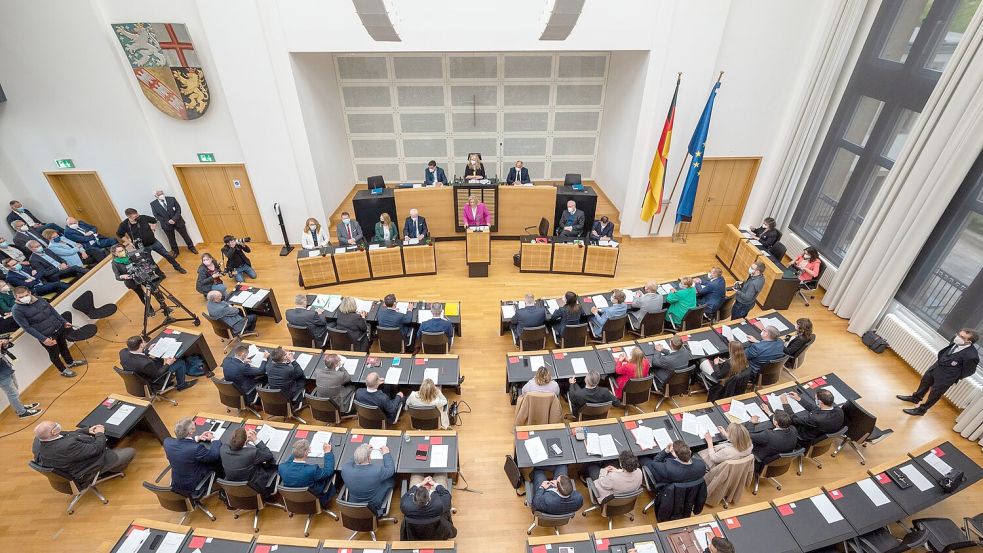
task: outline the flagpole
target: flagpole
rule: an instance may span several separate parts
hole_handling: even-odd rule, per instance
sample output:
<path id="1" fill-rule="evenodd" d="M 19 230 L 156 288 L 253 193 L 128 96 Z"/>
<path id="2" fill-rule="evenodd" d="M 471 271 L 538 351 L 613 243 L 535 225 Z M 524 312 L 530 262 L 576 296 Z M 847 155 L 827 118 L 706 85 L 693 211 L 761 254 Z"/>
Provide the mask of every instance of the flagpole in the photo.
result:
<path id="1" fill-rule="evenodd" d="M 660 200 L 660 204 L 658 207 L 662 213 L 662 218 L 660 218 L 660 222 L 657 231 L 657 236 L 660 229 L 665 216 L 665 211 L 661 204 L 661 198 Z M 677 72 L 677 81 L 675 90 L 678 95 L 678 90 L 683 72 Z M 651 235 L 652 225 L 654 221 L 654 216 L 649 221 L 648 235 Z M 672 192 L 670 195 L 670 204 L 671 202 L 672 193 L 674 193 L 676 187 L 674 183 L 674 186 Z M 678 183 L 679 176 L 677 175 L 676 183 Z M 676 103 L 673 102 L 673 109 Z M 674 101 L 675 99 L 675 93 L 674 95 Z"/>

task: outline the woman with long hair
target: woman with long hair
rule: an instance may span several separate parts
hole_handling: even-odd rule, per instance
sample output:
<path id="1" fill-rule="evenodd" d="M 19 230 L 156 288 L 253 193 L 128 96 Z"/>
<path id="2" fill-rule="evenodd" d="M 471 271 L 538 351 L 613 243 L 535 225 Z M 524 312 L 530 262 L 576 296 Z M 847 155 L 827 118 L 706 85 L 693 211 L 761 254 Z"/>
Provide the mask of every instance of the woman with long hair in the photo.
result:
<path id="1" fill-rule="evenodd" d="M 813 324 L 811 320 L 807 318 L 799 318 L 796 322 L 796 332 L 793 338 L 788 342 L 784 348 L 784 354 L 792 358 L 797 357 L 806 346 L 816 339 L 813 330 Z"/>
<path id="2" fill-rule="evenodd" d="M 201 263 L 197 269 L 196 290 L 203 295 L 207 295 L 208 292 L 213 290 L 218 291 L 222 294 L 223 300 L 227 297 L 228 291 L 221 278 L 222 270 L 221 265 L 210 253 L 206 252 L 201 254 Z"/>
<path id="3" fill-rule="evenodd" d="M 718 427 L 718 431 L 728 440 L 714 445 L 712 436 L 708 433 L 704 436 L 709 448 L 698 453 L 706 464 L 708 470 L 719 464 L 732 459 L 740 459 L 752 455 L 753 445 L 747 428 L 737 422 L 731 422 L 725 429 Z"/>
<path id="4" fill-rule="evenodd" d="M 469 181 L 481 180 L 486 178 L 485 170 L 479 154 L 473 153 L 469 155 L 468 165 L 467 163 L 464 174 L 465 179 Z"/>
<path id="5" fill-rule="evenodd" d="M 649 375 L 650 367 L 650 362 L 645 356 L 641 348 L 636 346 L 632 350 L 629 357 L 624 354 L 620 354 L 616 362 L 615 369 L 616 377 L 614 393 L 616 397 L 621 398 L 623 389 L 630 379 L 635 378 L 643 378 Z"/>
<path id="6" fill-rule="evenodd" d="M 372 241 L 375 243 L 394 242 L 399 240 L 399 234 L 397 225 L 392 220 L 388 213 L 382 213 L 380 216 L 380 221 L 375 224 L 375 231 Z"/>
<path id="7" fill-rule="evenodd" d="M 708 378 L 714 382 L 720 382 L 747 369 L 749 365 L 743 345 L 739 340 L 732 340 L 728 342 L 728 357 L 718 357 L 714 359 L 712 363 L 708 359 L 704 359 L 700 364 L 700 369 Z"/>
<path id="8" fill-rule="evenodd" d="M 559 396 L 560 392 L 559 386 L 557 382 L 553 380 L 551 372 L 549 368 L 545 366 L 541 366 L 537 370 L 533 378 L 522 387 L 520 395 L 532 392 L 548 392 Z"/>
<path id="9" fill-rule="evenodd" d="M 406 401 L 407 407 L 425 407 L 432 406 L 438 408 L 440 415 L 440 424 L 442 429 L 449 429 L 450 425 L 447 410 L 447 399 L 442 393 L 440 389 L 431 379 L 428 378 L 423 381 L 419 390 L 410 393 Z"/>
<path id="10" fill-rule="evenodd" d="M 303 249 L 318 249 L 326 247 L 330 244 L 326 232 L 322 232 L 322 227 L 316 218 L 311 217 L 305 222 L 305 226 L 302 232 L 302 240 L 301 244 Z"/>
<path id="11" fill-rule="evenodd" d="M 563 333 L 567 325 L 580 324 L 584 321 L 584 316 L 579 301 L 578 295 L 571 291 L 567 291 L 564 297 L 564 304 L 557 309 L 551 316 L 551 321 L 554 334 L 555 344 L 560 345 Z"/>

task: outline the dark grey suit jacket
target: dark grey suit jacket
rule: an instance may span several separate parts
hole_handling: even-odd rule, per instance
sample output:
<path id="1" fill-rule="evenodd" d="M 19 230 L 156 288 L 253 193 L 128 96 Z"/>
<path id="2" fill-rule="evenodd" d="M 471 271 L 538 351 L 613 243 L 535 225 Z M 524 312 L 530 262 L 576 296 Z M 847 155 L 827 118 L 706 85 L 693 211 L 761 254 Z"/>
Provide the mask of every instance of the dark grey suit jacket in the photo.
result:
<path id="1" fill-rule="evenodd" d="M 232 451 L 227 444 L 223 444 L 220 452 L 225 479 L 240 482 L 244 481 L 249 482 L 251 488 L 258 492 L 263 493 L 270 488 L 270 480 L 276 472 L 276 458 L 273 452 L 262 442 L 257 441 L 255 446 L 246 445 L 238 451 Z"/>
<path id="2" fill-rule="evenodd" d="M 328 324 L 326 318 L 323 314 L 319 316 L 314 310 L 295 308 L 287 310 L 285 314 L 288 323 L 295 326 L 307 328 L 310 333 L 318 345 L 322 344 L 327 333 Z"/>
<path id="3" fill-rule="evenodd" d="M 686 369 L 689 365 L 691 360 L 691 353 L 684 347 L 677 351 L 673 351 L 670 349 L 663 349 L 661 354 L 657 352 L 654 357 L 651 363 L 651 372 L 660 383 L 664 383 L 668 380 L 672 373 Z"/>
<path id="4" fill-rule="evenodd" d="M 150 203 L 151 210 L 154 217 L 163 230 L 168 230 L 172 225 L 167 221 L 174 220 L 176 225 L 182 223 L 183 219 L 180 205 L 173 196 L 165 196 L 166 208 L 156 199 Z"/>
<path id="5" fill-rule="evenodd" d="M 104 433 L 95 435 L 79 430 L 70 432 L 62 432 L 62 437 L 55 440 L 42 442 L 36 439 L 32 448 L 36 462 L 45 467 L 64 471 L 81 487 L 90 485 L 97 472 L 110 461 L 105 459 L 111 450 L 107 446 L 107 439 Z"/>

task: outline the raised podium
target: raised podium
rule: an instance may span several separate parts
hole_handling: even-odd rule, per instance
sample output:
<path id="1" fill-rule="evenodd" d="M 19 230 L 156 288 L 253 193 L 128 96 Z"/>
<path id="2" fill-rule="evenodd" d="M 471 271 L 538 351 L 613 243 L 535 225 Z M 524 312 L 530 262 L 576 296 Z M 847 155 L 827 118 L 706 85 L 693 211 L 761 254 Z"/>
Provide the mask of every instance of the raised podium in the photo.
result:
<path id="1" fill-rule="evenodd" d="M 466 228 L 466 259 L 468 267 L 469 277 L 487 277 L 491 256 L 490 233 L 487 227 L 481 227 L 480 229 L 470 228 Z"/>

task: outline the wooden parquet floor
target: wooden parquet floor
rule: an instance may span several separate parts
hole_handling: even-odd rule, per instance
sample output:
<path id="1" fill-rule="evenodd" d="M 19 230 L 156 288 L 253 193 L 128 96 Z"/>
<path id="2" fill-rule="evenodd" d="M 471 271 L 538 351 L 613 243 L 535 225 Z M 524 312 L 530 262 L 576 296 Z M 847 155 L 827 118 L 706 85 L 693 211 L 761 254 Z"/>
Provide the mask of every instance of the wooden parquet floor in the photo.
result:
<path id="1" fill-rule="evenodd" d="M 517 245 L 510 241 L 495 241 L 489 278 L 467 279 L 463 241 L 438 243 L 438 274 L 326 287 L 318 291 L 378 298 L 391 291 L 401 298 L 462 300 L 463 337 L 455 341 L 454 353 L 461 355 L 465 383 L 462 397 L 473 409 L 460 428 L 462 470 L 475 493 L 454 492 L 460 552 L 522 551 L 531 516 L 507 483 L 502 470 L 503 456 L 512 451 L 512 409 L 503 390 L 504 353 L 513 349 L 510 338 L 498 335 L 499 299 L 520 297 L 525 291 L 556 296 L 568 290 L 587 292 L 643 283 L 647 279 L 665 280 L 705 270 L 713 264 L 717 235 L 692 236 L 687 244 L 673 244 L 667 239 L 640 239 L 625 243 L 616 278 L 520 274 L 510 261 Z M 21 422 L 8 411 L 0 420 L 0 449 L 3 453 L 2 484 L 5 497 L 0 503 L 0 551 L 108 551 L 129 521 L 137 516 L 176 523 L 178 516 L 161 509 L 152 494 L 143 489 L 140 482 L 153 479 L 165 465 L 162 448 L 150 435 L 138 434 L 124 442 L 138 450 L 125 479 L 116 479 L 101 486 L 111 503 L 104 507 L 92 496 L 83 499 L 74 515 L 65 515 L 66 497 L 51 491 L 45 480 L 27 467 L 34 424 L 43 419 L 58 420 L 68 429 L 109 393 L 125 393 L 121 381 L 111 370 L 122 344 L 95 339 L 81 346 L 90 363 L 76 380 L 63 379 L 51 369 L 23 394 L 26 401 L 40 401 L 47 410 L 42 417 Z M 864 348 L 857 336 L 845 332 L 846 324 L 816 301 L 808 308 L 797 300 L 786 314 L 790 320 L 804 315 L 813 319 L 818 339 L 801 371 L 805 376 L 833 370 L 863 395 L 862 404 L 879 417 L 878 426 L 895 429 L 894 434 L 866 451 L 870 466 L 902 454 L 927 440 L 948 439 L 979 462 L 983 462 L 979 445 L 965 440 L 951 430 L 956 411 L 944 401 L 922 419 L 905 416 L 893 394 L 912 390 L 917 380 L 914 372 L 891 352 L 877 355 Z M 782 493 L 764 483 L 758 496 L 744 495 L 743 504 L 767 500 L 846 477 L 860 477 L 865 470 L 850 450 L 825 461 L 822 471 L 808 465 L 803 476 L 786 475 Z M 282 308 L 287 309 L 298 289 L 294 257 L 277 257 L 278 247 L 256 245 L 252 257 L 261 285 L 274 288 Z M 214 386 L 205 380 L 196 387 L 174 395 L 181 405 L 158 404 L 157 410 L 169 427 L 180 418 L 202 411 L 222 412 Z M 960 517 L 983 511 L 983 483 L 927 511 L 922 516 Z M 141 305 L 131 293 L 119 303 L 134 325 L 118 314 L 112 319 L 119 336 L 103 323 L 100 336 L 121 343 L 137 326 Z M 192 273 L 178 276 L 168 267 L 168 287 L 197 311 L 204 305 L 193 289 L 193 256 L 184 252 L 179 259 Z M 288 518 L 284 512 L 272 508 L 262 514 L 261 533 L 300 537 L 304 523 L 302 517 Z M 199 513 L 192 516 L 190 525 L 249 533 L 251 516 L 235 520 L 221 505 L 211 505 L 219 520 L 211 522 Z M 339 523 L 324 517 L 312 525 L 312 537 L 342 539 L 349 534 Z M 290 343 L 286 327 L 261 318 L 258 329 L 263 341 Z M 596 514 L 576 518 L 563 532 L 606 529 L 606 523 Z M 398 527 L 384 524 L 379 533 L 380 540 L 398 539 Z M 206 331 L 216 357 L 222 356 L 219 340 Z M 636 516 L 636 523 L 654 523 L 652 512 Z M 697 403 L 703 397 L 694 395 L 687 401 Z"/>

